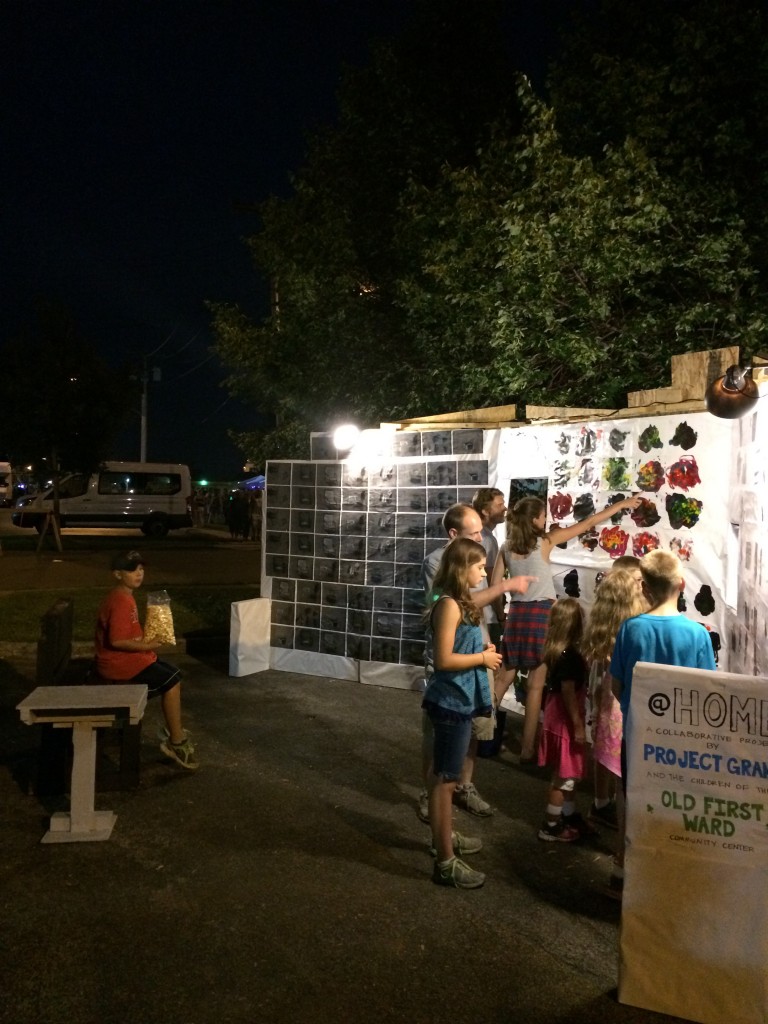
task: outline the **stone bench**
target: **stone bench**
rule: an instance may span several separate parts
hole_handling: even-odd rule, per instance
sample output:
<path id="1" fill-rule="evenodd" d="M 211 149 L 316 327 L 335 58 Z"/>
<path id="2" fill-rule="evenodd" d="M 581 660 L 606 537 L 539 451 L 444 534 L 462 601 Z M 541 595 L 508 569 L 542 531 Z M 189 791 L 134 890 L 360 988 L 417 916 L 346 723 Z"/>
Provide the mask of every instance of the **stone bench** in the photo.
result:
<path id="1" fill-rule="evenodd" d="M 69 812 L 57 812 L 52 815 L 49 829 L 42 839 L 43 843 L 102 841 L 110 837 L 117 816 L 111 811 L 96 811 L 94 805 L 96 765 L 97 730 L 112 726 L 117 722 L 136 725 L 141 721 L 147 701 L 147 686 L 135 684 L 106 684 L 108 685 L 39 686 L 18 704 L 17 708 L 24 723 L 48 725 L 55 729 L 71 729 L 73 749 Z"/>
<path id="2" fill-rule="evenodd" d="M 106 685 L 95 675 L 92 659 L 72 657 L 72 642 L 74 603 L 71 598 L 57 600 L 41 618 L 36 660 L 35 681 L 40 686 Z M 96 771 L 96 790 L 101 791 L 124 790 L 139 786 L 140 769 L 141 722 L 131 723 L 119 717 L 112 723 L 110 730 L 103 729 L 99 732 Z M 51 724 L 43 724 L 41 732 L 41 742 L 35 791 L 39 796 L 56 796 L 65 793 L 72 754 L 72 736 L 65 731 L 54 729 Z M 116 742 L 117 769 L 109 755 L 109 748 Z"/>

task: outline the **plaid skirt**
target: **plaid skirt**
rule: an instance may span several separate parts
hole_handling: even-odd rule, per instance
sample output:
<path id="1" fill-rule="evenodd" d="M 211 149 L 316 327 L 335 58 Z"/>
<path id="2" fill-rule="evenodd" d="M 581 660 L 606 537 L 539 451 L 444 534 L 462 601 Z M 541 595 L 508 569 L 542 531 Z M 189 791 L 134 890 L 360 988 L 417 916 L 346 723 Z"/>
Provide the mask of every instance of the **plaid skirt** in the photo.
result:
<path id="1" fill-rule="evenodd" d="M 545 638 L 547 634 L 550 608 L 554 603 L 551 599 L 531 602 L 519 601 L 512 602 L 507 613 L 501 647 L 501 651 L 505 667 L 509 669 L 533 669 L 542 663 L 542 655 Z"/>

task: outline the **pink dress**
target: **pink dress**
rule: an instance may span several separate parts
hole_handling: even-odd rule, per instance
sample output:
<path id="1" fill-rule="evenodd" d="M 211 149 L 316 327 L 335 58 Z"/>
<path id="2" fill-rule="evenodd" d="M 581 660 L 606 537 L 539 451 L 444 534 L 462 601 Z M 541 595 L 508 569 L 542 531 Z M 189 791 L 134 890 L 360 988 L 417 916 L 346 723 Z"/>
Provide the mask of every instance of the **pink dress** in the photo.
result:
<path id="1" fill-rule="evenodd" d="M 548 688 L 555 684 L 555 691 L 548 690 L 539 745 L 538 766 L 548 766 L 562 779 L 579 779 L 585 776 L 585 744 L 576 744 L 573 739 L 572 725 L 559 689 L 562 680 L 574 682 L 576 686 L 576 699 L 583 719 L 586 701 L 586 668 L 580 654 L 568 648 L 549 673 Z"/>
<path id="2" fill-rule="evenodd" d="M 589 685 L 592 705 L 592 739 L 594 760 L 602 765 L 617 777 L 621 778 L 621 749 L 623 725 L 620 705 L 612 693 L 610 673 L 607 662 L 596 662 L 591 665 Z"/>

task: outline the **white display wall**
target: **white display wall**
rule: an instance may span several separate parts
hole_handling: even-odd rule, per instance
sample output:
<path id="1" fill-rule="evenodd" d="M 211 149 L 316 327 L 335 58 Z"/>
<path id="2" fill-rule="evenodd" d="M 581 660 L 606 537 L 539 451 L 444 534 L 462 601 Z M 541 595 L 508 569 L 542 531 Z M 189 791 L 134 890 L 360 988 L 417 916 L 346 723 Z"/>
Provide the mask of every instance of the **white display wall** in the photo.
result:
<path id="1" fill-rule="evenodd" d="M 631 493 L 643 497 L 641 508 L 608 521 L 553 553 L 553 567 L 558 593 L 579 597 L 588 607 L 594 594 L 595 576 L 621 554 L 641 555 L 657 546 L 674 550 L 683 562 L 686 584 L 681 611 L 709 629 L 721 668 L 729 668 L 729 656 L 757 658 L 750 627 L 767 628 L 763 512 L 752 485 L 765 472 L 756 420 L 731 423 L 702 412 L 565 424 L 526 425 L 498 430 L 364 431 L 362 444 L 342 460 L 331 459 L 332 449 L 327 435 L 313 435 L 313 461 L 268 463 L 263 542 L 262 595 L 272 599 L 270 661 L 273 668 L 410 688 L 422 686 L 423 627 L 420 565 L 427 552 L 446 542 L 440 521 L 445 508 L 457 501 L 469 501 L 480 486 L 498 486 L 505 494 L 546 493 L 549 522 L 566 526 Z M 739 592 L 739 563 L 744 561 L 749 544 L 750 590 Z M 743 481 L 737 494 L 730 485 L 736 451 Z M 741 633 L 735 624 L 740 600 L 750 609 Z M 738 518 L 734 520 L 734 502 L 740 494 Z"/>
<path id="2" fill-rule="evenodd" d="M 729 663 L 732 670 L 749 675 L 768 676 L 768 522 L 765 515 L 768 502 L 768 401 L 768 385 L 761 388 L 763 396 L 752 413 L 736 423 L 730 483 L 730 521 L 735 554 L 730 564 L 739 570 L 732 573 L 729 590 L 733 596 L 728 616 Z"/>
<path id="3" fill-rule="evenodd" d="M 735 594 L 727 594 L 728 570 L 738 564 L 738 544 L 730 520 L 728 487 L 735 425 L 705 413 L 561 424 L 497 431 L 496 484 L 507 495 L 516 479 L 547 475 L 548 524 L 570 525 L 630 494 L 642 496 L 642 506 L 633 513 L 624 512 L 552 553 L 553 571 L 558 595 L 579 597 L 588 608 L 593 599 L 596 574 L 610 567 L 612 559 L 627 554 L 639 557 L 657 547 L 674 551 L 682 561 L 686 586 L 679 609 L 710 630 L 720 667 L 727 667 L 725 620 L 727 600 L 735 604 Z"/>

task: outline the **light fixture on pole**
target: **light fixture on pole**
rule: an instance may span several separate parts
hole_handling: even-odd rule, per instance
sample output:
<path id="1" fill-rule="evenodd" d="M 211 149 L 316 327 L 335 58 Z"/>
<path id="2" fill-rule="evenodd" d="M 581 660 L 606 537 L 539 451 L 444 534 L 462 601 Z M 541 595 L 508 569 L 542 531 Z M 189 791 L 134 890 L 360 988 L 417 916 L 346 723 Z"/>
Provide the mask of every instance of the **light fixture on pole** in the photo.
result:
<path id="1" fill-rule="evenodd" d="M 719 418 L 728 419 L 740 418 L 752 409 L 758 401 L 759 396 L 757 384 L 752 378 L 752 366 L 731 365 L 724 374 L 712 382 L 707 389 L 705 396 L 706 407 L 711 414 Z"/>

